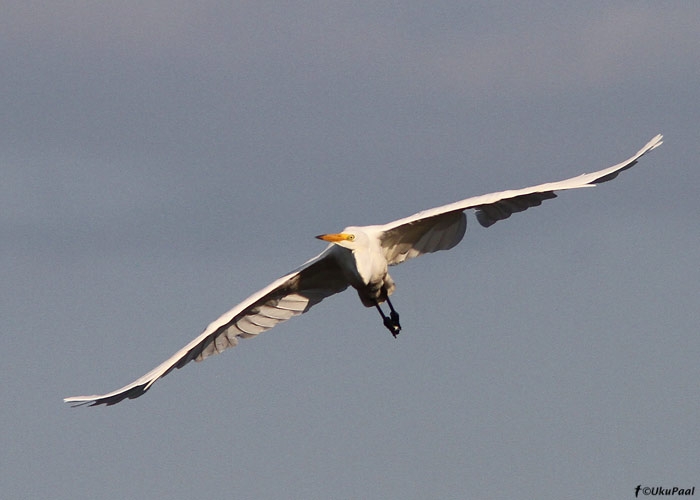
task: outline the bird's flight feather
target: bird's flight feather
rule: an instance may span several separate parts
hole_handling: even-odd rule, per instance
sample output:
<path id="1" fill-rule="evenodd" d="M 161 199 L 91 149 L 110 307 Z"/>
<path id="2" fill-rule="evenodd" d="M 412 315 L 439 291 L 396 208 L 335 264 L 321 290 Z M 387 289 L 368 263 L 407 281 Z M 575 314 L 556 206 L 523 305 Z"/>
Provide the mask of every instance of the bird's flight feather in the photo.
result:
<path id="1" fill-rule="evenodd" d="M 107 394 L 64 398 L 64 401 L 79 405 L 87 403 L 113 405 L 127 398 L 135 398 L 145 393 L 155 381 L 163 377 L 176 368 L 180 368 L 192 360 L 199 361 L 236 345 L 239 339 L 252 337 L 269 329 L 280 323 L 305 312 L 311 307 L 330 295 L 343 291 L 348 285 L 334 259 L 330 257 L 335 250 L 333 246 L 329 248 L 290 273 L 278 279 L 263 289 L 252 295 L 213 322 L 198 336 L 168 359 L 149 372 L 130 384 Z"/>

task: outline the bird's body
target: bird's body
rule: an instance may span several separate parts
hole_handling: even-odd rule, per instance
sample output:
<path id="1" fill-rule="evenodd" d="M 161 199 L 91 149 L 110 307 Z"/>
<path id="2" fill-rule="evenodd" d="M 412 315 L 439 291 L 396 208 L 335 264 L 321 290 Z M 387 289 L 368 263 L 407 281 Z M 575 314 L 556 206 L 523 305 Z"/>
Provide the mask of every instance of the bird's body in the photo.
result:
<path id="1" fill-rule="evenodd" d="M 384 255 L 380 240 L 377 236 L 382 231 L 375 226 L 351 227 L 346 228 L 334 238 L 335 235 L 320 235 L 319 239 L 335 243 L 329 247 L 329 258 L 335 259 L 349 285 L 356 289 L 360 299 L 365 306 L 370 307 L 385 301 L 395 288 L 395 284 L 388 273 L 388 263 Z M 352 241 L 343 240 L 341 235 L 352 235 Z"/>
<path id="2" fill-rule="evenodd" d="M 620 172 L 633 166 L 641 156 L 662 144 L 662 136 L 658 135 L 643 147 L 636 155 L 621 163 L 599 171 L 560 181 L 517 190 L 504 191 L 470 198 L 428 210 L 382 225 L 345 228 L 342 232 L 317 236 L 329 243 L 328 247 L 320 254 L 246 299 L 212 323 L 197 337 L 160 365 L 127 386 L 107 394 L 65 398 L 64 401 L 79 404 L 115 404 L 127 398 L 135 398 L 145 393 L 155 381 L 193 360 L 200 361 L 238 343 L 238 339 L 252 337 L 306 311 L 326 297 L 345 290 L 349 286 L 355 288 L 363 305 L 377 308 L 382 316 L 384 324 L 395 337 L 400 331 L 399 317 L 389 298 L 396 286 L 388 272 L 389 267 L 426 253 L 450 249 L 459 243 L 464 236 L 467 224 L 465 210 L 475 208 L 477 219 L 482 226 L 487 227 L 515 213 L 540 204 L 544 200 L 556 197 L 555 191 L 587 187 L 614 179 Z M 380 306 L 385 301 L 391 310 L 388 317 Z"/>

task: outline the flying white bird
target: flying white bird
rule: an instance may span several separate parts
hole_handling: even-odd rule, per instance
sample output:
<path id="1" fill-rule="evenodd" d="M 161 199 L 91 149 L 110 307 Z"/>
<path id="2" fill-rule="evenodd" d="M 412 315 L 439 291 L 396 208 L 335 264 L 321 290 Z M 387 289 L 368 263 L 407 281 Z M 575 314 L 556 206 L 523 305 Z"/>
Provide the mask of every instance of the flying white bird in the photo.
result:
<path id="1" fill-rule="evenodd" d="M 103 395 L 68 397 L 63 400 L 69 403 L 99 405 L 113 405 L 127 398 L 133 399 L 142 395 L 159 379 L 193 360 L 200 361 L 237 344 L 239 339 L 253 337 L 293 317 L 304 313 L 324 299 L 351 286 L 356 289 L 362 303 L 367 307 L 376 307 L 382 317 L 384 326 L 396 337 L 401 329 L 398 315 L 389 298 L 396 286 L 388 273 L 388 267 L 426 253 L 454 248 L 462 239 L 466 230 L 465 209 L 475 209 L 478 222 L 485 227 L 556 196 L 555 191 L 588 187 L 614 179 L 622 171 L 634 166 L 641 156 L 662 144 L 662 135 L 657 135 L 630 159 L 609 168 L 557 182 L 478 196 L 424 211 L 383 225 L 348 227 L 339 233 L 321 235 L 316 237 L 330 243 L 323 252 L 249 297 L 212 323 L 197 337 L 156 368 L 124 387 Z M 379 307 L 384 301 L 389 306 L 389 316 Z"/>

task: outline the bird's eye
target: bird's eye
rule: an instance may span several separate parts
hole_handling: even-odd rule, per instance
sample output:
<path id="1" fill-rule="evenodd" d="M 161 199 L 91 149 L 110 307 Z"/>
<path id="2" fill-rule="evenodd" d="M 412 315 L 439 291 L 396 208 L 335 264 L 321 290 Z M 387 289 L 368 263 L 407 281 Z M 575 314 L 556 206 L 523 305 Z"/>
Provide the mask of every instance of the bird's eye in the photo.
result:
<path id="1" fill-rule="evenodd" d="M 355 240 L 355 236 L 354 234 L 350 234 L 347 236 L 347 240 L 349 241 L 353 241 Z"/>

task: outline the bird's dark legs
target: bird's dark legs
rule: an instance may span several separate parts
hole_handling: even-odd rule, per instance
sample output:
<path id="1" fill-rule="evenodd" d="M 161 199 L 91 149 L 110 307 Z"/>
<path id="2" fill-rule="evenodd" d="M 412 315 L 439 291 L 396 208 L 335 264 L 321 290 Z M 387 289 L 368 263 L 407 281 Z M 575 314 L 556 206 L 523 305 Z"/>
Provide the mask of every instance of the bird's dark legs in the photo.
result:
<path id="1" fill-rule="evenodd" d="M 396 334 L 401 330 L 401 326 L 399 322 L 399 314 L 397 313 L 388 297 L 387 297 L 386 301 L 390 309 L 390 318 L 392 322 L 397 328 L 398 330 Z"/>
<path id="2" fill-rule="evenodd" d="M 387 297 L 387 302 L 391 311 L 389 316 L 386 315 L 378 303 L 374 303 L 382 318 L 384 326 L 390 331 L 395 339 L 401 331 L 401 326 L 399 322 L 399 316 L 391 303 Z"/>

